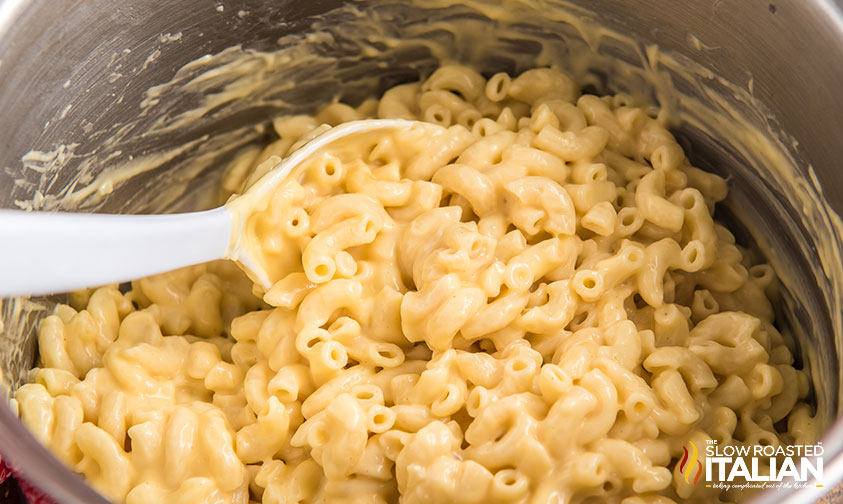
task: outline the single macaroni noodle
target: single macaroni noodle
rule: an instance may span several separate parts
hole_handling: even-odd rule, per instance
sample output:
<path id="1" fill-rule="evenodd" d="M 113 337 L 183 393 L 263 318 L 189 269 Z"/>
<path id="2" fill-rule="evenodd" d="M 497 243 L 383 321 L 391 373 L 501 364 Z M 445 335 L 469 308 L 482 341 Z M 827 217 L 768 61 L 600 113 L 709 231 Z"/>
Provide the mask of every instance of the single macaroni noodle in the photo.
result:
<path id="1" fill-rule="evenodd" d="M 323 148 L 287 177 L 267 201 L 252 210 L 243 233 L 274 283 L 266 292 L 251 283 L 232 263 L 215 262 L 136 281 L 125 294 L 114 285 L 77 293 L 39 326 L 40 364 L 14 396 L 23 421 L 50 450 L 108 498 L 125 503 L 449 502 L 614 503 L 731 502 L 747 499 L 748 492 L 696 486 L 679 469 L 684 445 L 811 444 L 816 435 L 807 374 L 794 367 L 793 340 L 774 326 L 775 273 L 712 217 L 716 203 L 727 197 L 726 181 L 692 166 L 668 129 L 627 97 L 581 95 L 571 79 L 558 69 L 537 68 L 514 77 L 500 72 L 488 78 L 464 66 L 442 66 L 423 82 L 399 85 L 355 108 L 335 102 L 312 116 L 280 117 L 273 122 L 279 138 L 262 149 L 247 148 L 224 175 L 223 191 L 241 194 L 287 155 L 330 125 L 372 117 L 421 120 L 416 126 L 365 135 Z"/>

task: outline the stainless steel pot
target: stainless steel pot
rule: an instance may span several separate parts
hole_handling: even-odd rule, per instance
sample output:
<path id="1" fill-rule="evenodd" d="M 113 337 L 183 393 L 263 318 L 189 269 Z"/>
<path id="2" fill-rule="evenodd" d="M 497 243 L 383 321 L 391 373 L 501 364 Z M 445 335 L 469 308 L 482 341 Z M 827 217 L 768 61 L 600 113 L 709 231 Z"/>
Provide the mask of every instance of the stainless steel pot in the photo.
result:
<path id="1" fill-rule="evenodd" d="M 744 241 L 771 253 L 784 283 L 782 323 L 801 339 L 801 361 L 812 370 L 819 420 L 825 424 L 825 490 L 843 478 L 843 423 L 835 423 L 841 414 L 843 339 L 843 246 L 833 211 L 843 212 L 843 143 L 838 137 L 843 130 L 843 13 L 829 0 L 702 1 L 698 0 L 578 0 L 564 7 L 554 0 L 537 7 L 530 1 L 495 2 L 438 0 L 433 2 L 246 0 L 214 3 L 203 0 L 113 2 L 106 0 L 4 0 L 0 12 L 0 206 L 118 212 L 162 212 L 196 208 L 209 202 L 203 198 L 219 180 L 219 167 L 233 148 L 262 138 L 262 124 L 274 114 L 300 112 L 338 96 L 353 102 L 432 69 L 442 54 L 478 65 L 485 71 L 517 71 L 540 62 L 575 66 L 583 80 L 598 90 L 623 91 L 632 80 L 687 119 L 676 131 L 693 146 L 689 155 L 696 163 L 730 176 L 732 193 L 724 217 L 745 225 Z M 26 477 L 62 503 L 93 503 L 105 501 L 47 452 L 17 420 L 4 402 L 0 407 L 0 452 Z M 0 363 L 7 386 L 16 387 L 35 360 L 34 326 L 58 298 L 1 301 Z M 208 68 L 184 65 L 206 54 L 217 54 L 236 44 L 258 51 L 282 51 L 293 58 L 271 60 L 235 49 L 212 61 L 213 65 L 249 60 L 242 73 L 260 84 L 252 95 L 196 111 L 206 97 L 236 83 L 228 80 L 194 80 Z M 107 192 L 80 195 L 78 188 L 115 164 L 157 153 L 157 165 Z M 764 493 L 759 502 L 810 502 L 817 489 Z M 593 25 L 603 25 L 638 42 L 607 35 Z M 670 77 L 678 92 L 665 94 L 664 77 Z M 156 94 L 149 88 L 167 82 Z M 33 148 L 43 154 L 25 156 Z"/>

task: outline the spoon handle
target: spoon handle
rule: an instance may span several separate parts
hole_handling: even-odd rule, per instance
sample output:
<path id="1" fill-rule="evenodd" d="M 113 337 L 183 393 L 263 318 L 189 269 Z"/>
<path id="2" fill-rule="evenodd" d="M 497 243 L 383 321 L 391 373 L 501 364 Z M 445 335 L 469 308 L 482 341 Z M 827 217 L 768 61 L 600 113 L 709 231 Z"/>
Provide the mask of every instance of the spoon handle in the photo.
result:
<path id="1" fill-rule="evenodd" d="M 228 248 L 231 231 L 231 215 L 223 206 L 209 211 L 163 215 L 119 215 L 31 212 L 12 210 L 0 210 L 0 297 L 55 293 L 130 280 L 224 257 Z"/>

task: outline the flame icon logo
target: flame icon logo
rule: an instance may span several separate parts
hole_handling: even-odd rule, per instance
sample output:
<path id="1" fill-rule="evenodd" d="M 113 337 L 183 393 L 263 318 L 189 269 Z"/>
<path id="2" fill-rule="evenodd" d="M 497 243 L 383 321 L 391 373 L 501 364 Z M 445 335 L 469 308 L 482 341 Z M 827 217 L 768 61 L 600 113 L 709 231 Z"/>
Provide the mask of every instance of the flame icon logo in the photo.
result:
<path id="1" fill-rule="evenodd" d="M 680 471 L 684 476 L 685 481 L 690 484 L 690 478 L 694 470 L 694 466 L 697 466 L 696 474 L 693 478 L 693 483 L 695 487 L 702 474 L 702 464 L 699 460 L 697 447 L 693 442 L 689 442 L 691 449 L 690 457 L 687 448 L 683 446 L 684 455 L 680 464 Z"/>

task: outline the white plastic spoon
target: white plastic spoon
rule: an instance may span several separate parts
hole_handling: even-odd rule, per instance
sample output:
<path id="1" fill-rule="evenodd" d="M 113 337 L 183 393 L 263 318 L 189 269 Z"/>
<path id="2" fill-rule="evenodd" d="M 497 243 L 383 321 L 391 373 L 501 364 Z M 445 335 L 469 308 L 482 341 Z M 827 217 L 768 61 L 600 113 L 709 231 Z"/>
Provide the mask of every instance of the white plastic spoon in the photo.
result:
<path id="1" fill-rule="evenodd" d="M 335 141 L 354 135 L 381 129 L 405 129 L 419 123 L 403 120 L 364 120 L 346 123 L 328 130 L 294 152 L 247 190 L 245 194 L 216 209 L 201 212 L 159 215 L 121 215 L 33 212 L 0 209 L 0 297 L 55 293 L 135 279 L 221 258 L 237 260 L 265 288 L 269 287 L 267 274 L 242 245 L 239 234 L 248 215 L 232 210 L 232 204 L 241 198 L 269 198 L 276 187 L 295 167 Z"/>

